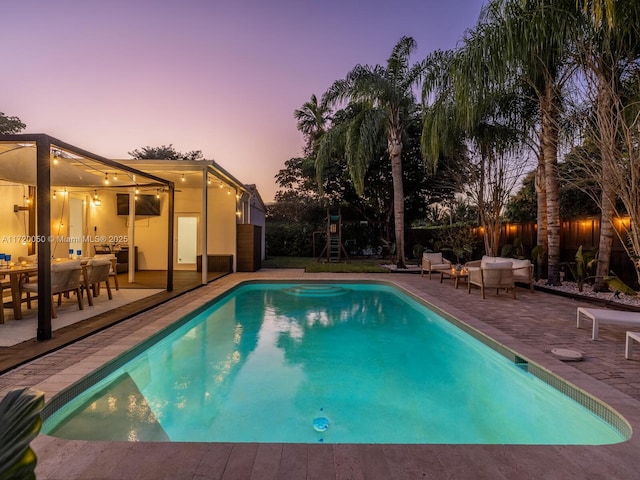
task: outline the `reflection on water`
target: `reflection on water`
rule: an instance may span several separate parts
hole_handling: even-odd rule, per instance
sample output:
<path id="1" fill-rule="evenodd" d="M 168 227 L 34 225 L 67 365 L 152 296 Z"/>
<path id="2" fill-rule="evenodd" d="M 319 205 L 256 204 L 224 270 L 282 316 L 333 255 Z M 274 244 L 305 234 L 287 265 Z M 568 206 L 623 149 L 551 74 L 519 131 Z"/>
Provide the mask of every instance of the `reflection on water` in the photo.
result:
<path id="1" fill-rule="evenodd" d="M 78 414 L 68 418 L 49 433 L 60 438 L 96 440 L 161 441 L 169 441 L 169 438 L 157 421 L 146 400 L 134 382 L 128 374 L 122 374 L 108 386 L 99 391 L 78 408 Z"/>

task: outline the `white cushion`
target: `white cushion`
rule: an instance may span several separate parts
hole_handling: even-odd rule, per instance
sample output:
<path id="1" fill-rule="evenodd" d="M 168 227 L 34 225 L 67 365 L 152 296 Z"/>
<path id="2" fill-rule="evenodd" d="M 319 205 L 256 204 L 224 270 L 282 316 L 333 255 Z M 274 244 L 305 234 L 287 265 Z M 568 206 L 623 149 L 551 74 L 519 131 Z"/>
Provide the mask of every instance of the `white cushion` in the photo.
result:
<path id="1" fill-rule="evenodd" d="M 443 262 L 442 253 L 440 252 L 435 253 L 433 252 L 425 252 L 422 257 L 426 260 L 431 261 L 429 262 L 433 265 L 439 264 L 438 265 L 445 263 Z"/>
<path id="2" fill-rule="evenodd" d="M 498 257 L 483 255 L 481 262 L 481 266 L 484 267 L 486 264 L 499 262 L 505 260 Z"/>
<path id="3" fill-rule="evenodd" d="M 482 268 L 487 269 L 511 269 L 512 267 L 512 262 L 490 262 L 483 266 Z"/>

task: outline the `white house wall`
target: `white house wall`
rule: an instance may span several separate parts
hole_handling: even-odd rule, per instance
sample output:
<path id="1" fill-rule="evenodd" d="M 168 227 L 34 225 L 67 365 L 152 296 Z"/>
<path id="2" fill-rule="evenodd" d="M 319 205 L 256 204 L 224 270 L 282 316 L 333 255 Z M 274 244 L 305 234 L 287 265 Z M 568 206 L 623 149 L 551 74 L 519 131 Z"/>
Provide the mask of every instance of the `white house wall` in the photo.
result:
<path id="1" fill-rule="evenodd" d="M 209 208 L 207 221 L 208 227 L 208 255 L 233 255 L 233 269 L 235 272 L 237 259 L 236 248 L 236 239 L 237 233 L 236 225 L 237 221 L 236 210 L 236 202 L 235 191 L 229 194 L 227 188 L 209 188 L 208 203 Z"/>
<path id="2" fill-rule="evenodd" d="M 28 253 L 28 246 L 23 244 L 23 240 L 28 234 L 28 212 L 24 211 L 13 212 L 13 205 L 26 206 L 24 197 L 28 191 L 28 187 L 14 184 L 4 181 L 0 181 L 0 208 L 2 208 L 2 226 L 0 238 L 0 253 L 9 254 L 12 256 L 12 261 L 17 260 L 19 256 L 26 256 Z"/>

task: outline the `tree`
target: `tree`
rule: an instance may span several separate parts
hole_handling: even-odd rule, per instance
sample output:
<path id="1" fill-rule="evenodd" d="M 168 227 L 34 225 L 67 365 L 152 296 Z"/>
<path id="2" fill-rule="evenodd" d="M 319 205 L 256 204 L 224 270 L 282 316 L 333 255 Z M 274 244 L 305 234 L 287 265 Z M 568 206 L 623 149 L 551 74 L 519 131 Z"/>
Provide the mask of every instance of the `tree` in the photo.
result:
<path id="1" fill-rule="evenodd" d="M 361 108 L 360 114 L 347 127 L 345 150 L 346 161 L 357 193 L 361 195 L 364 191 L 365 174 L 374 154 L 376 142 L 381 133 L 386 137 L 388 155 L 390 160 L 393 183 L 393 212 L 397 260 L 397 268 L 406 268 L 405 259 L 404 231 L 405 225 L 404 211 L 405 201 L 402 166 L 403 134 L 406 121 L 415 105 L 413 89 L 419 80 L 422 68 L 421 64 L 409 65 L 409 57 L 416 48 L 415 39 L 404 36 L 395 46 L 385 66 L 358 65 L 347 74 L 346 78 L 335 82 L 324 95 L 323 104 L 330 106 L 346 101 L 358 104 Z M 324 135 L 321 141 L 316 159 L 317 170 L 320 175 L 331 159 L 333 150 L 329 144 L 333 136 Z"/>
<path id="2" fill-rule="evenodd" d="M 577 44 L 577 61 L 585 73 L 587 98 L 593 108 L 588 110 L 585 133 L 586 138 L 597 145 L 601 167 L 595 180 L 600 183 L 601 195 L 599 201 L 601 212 L 599 248 L 596 271 L 596 281 L 593 287 L 594 291 L 605 291 L 609 289 L 605 279 L 609 274 L 609 266 L 614 235 L 616 231 L 614 225 L 617 192 L 620 185 L 616 185 L 616 171 L 618 159 L 622 156 L 622 148 L 623 142 L 619 123 L 624 119 L 619 110 L 624 81 L 637 73 L 640 50 L 640 39 L 637 27 L 640 17 L 640 4 L 635 0 L 619 0 L 606 6 L 607 25 L 602 20 L 603 12 L 594 11 L 587 26 L 583 40 Z M 602 9 L 603 5 L 598 2 L 590 7 Z M 587 153 L 589 148 L 580 150 Z M 614 21 L 623 17 L 624 21 Z"/>
<path id="3" fill-rule="evenodd" d="M 475 106 L 472 100 L 477 97 L 477 91 L 491 92 L 495 87 L 503 89 L 516 81 L 525 82 L 536 99 L 539 113 L 539 178 L 545 182 L 539 186 L 542 195 L 546 196 L 545 218 L 538 218 L 539 230 L 546 228 L 547 233 L 548 273 L 548 283 L 555 285 L 560 283 L 560 230 L 558 168 L 559 121 L 562 113 L 562 90 L 574 72 L 568 61 L 570 50 L 580 30 L 580 16 L 574 0 L 559 0 L 552 2 L 541 0 L 494 0 L 487 5 L 483 11 L 479 25 L 465 40 L 465 57 L 462 65 L 466 71 L 460 92 L 461 99 L 472 111 Z M 487 75 L 476 75 L 484 71 Z M 474 118 L 470 111 L 468 118 Z"/>
<path id="4" fill-rule="evenodd" d="M 585 175 L 581 168 L 576 168 L 576 162 L 582 163 L 582 160 L 573 160 L 579 158 L 583 155 L 572 152 L 565 157 L 565 161 L 559 164 L 560 198 L 560 216 L 564 219 L 578 218 L 588 216 L 596 216 L 601 212 L 596 199 L 599 198 L 599 188 L 590 175 Z M 521 188 L 510 198 L 505 208 L 505 220 L 509 222 L 528 222 L 535 221 L 537 217 L 537 199 L 535 187 L 536 170 L 530 172 L 523 178 Z"/>
<path id="5" fill-rule="evenodd" d="M 26 128 L 26 126 L 18 117 L 14 116 L 7 116 L 2 112 L 0 112 L 0 134 L 15 134 L 20 132 Z"/>
<path id="6" fill-rule="evenodd" d="M 458 185 L 477 205 L 481 225 L 485 228 L 484 240 L 486 253 L 493 256 L 498 254 L 503 211 L 505 204 L 521 175 L 526 164 L 522 159 L 521 151 L 526 135 L 512 119 L 514 110 L 513 103 L 519 101 L 514 92 L 496 88 L 489 92 L 474 89 L 475 95 L 470 99 L 476 108 L 468 109 L 466 103 L 460 103 L 456 89 L 466 82 L 464 63 L 466 53 L 463 48 L 456 52 L 437 52 L 428 58 L 425 79 L 423 86 L 423 105 L 432 97 L 433 102 L 425 111 L 422 141 L 423 149 L 433 167 L 442 153 L 459 154 L 465 152 L 466 164 L 458 170 Z M 481 70 L 476 76 L 486 73 Z"/>
<path id="7" fill-rule="evenodd" d="M 168 146 L 164 145 L 160 147 L 153 147 L 147 146 L 128 152 L 129 155 L 135 159 L 147 159 L 170 160 L 203 160 L 204 158 L 201 150 L 196 150 L 185 153 L 177 152 L 171 143 Z"/>
<path id="8" fill-rule="evenodd" d="M 297 129 L 302 132 L 306 140 L 305 153 L 312 154 L 317 147 L 318 141 L 325 132 L 330 120 L 328 105 L 323 104 L 319 104 L 316 95 L 312 94 L 310 101 L 304 103 L 302 108 L 294 111 L 294 116 L 297 121 Z"/>

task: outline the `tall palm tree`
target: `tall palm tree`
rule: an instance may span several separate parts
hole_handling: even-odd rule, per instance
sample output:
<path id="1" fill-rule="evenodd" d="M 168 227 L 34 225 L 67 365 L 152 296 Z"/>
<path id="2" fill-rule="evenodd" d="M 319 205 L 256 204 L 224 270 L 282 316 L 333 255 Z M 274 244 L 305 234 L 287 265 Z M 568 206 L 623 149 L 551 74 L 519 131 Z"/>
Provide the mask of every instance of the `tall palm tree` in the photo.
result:
<path id="1" fill-rule="evenodd" d="M 625 19 L 611 24 L 599 21 L 597 15 L 592 15 L 586 25 L 584 40 L 578 43 L 577 55 L 576 59 L 584 71 L 594 105 L 594 119 L 587 127 L 587 136 L 595 140 L 600 152 L 601 163 L 597 177 L 601 185 L 601 197 L 599 202 L 601 210 L 600 232 L 598 261 L 596 269 L 596 282 L 593 287 L 595 291 L 605 291 L 609 289 L 605 279 L 609 274 L 609 267 L 613 241 L 616 231 L 614 227 L 615 207 L 617 194 L 623 187 L 616 182 L 617 164 L 622 155 L 621 123 L 623 119 L 620 100 L 625 78 L 629 78 L 637 68 L 637 64 L 640 53 L 640 40 L 637 26 L 640 19 L 640 4 L 635 0 L 617 0 L 607 12 L 611 19 Z"/>
<path id="2" fill-rule="evenodd" d="M 539 157 L 541 178 L 544 178 L 544 193 L 546 197 L 546 215 L 548 266 L 548 284 L 558 284 L 560 280 L 560 231 L 559 188 L 557 163 L 559 136 L 559 122 L 562 110 L 562 90 L 573 74 L 568 61 L 570 49 L 574 42 L 579 24 L 575 0 L 493 0 L 484 9 L 478 26 L 466 37 L 464 58 L 460 65 L 465 81 L 459 84 L 460 103 L 469 106 L 467 118 L 472 121 L 475 105 L 471 100 L 479 97 L 478 92 L 490 92 L 497 86 L 501 88 L 518 80 L 525 81 L 534 93 L 539 109 L 540 148 Z M 486 76 L 477 74 L 486 71 Z M 546 220 L 538 218 L 540 224 Z"/>
<path id="3" fill-rule="evenodd" d="M 346 101 L 359 104 L 362 108 L 361 113 L 350 127 L 345 146 L 345 153 L 349 170 L 358 194 L 362 194 L 364 190 L 364 174 L 375 150 L 376 139 L 382 130 L 386 139 L 392 174 L 393 184 L 394 224 L 397 260 L 397 268 L 406 268 L 404 238 L 404 197 L 402 164 L 403 134 L 405 123 L 415 106 L 414 87 L 420 79 L 422 67 L 421 63 L 410 65 L 409 58 L 418 45 L 412 37 L 403 37 L 395 46 L 385 66 L 356 65 L 345 78 L 334 82 L 323 97 L 323 104 L 333 106 Z M 332 137 L 324 136 L 316 158 L 317 171 L 321 172 L 330 159 L 331 149 L 328 144 Z"/>
<path id="4" fill-rule="evenodd" d="M 315 94 L 312 94 L 310 100 L 305 102 L 301 108 L 294 111 L 294 116 L 297 121 L 297 129 L 303 133 L 307 141 L 306 150 L 309 155 L 317 148 L 318 141 L 325 132 L 330 121 L 329 110 L 327 106 L 319 103 Z"/>
<path id="5" fill-rule="evenodd" d="M 457 69 L 464 47 L 457 52 L 436 52 L 426 58 L 423 88 L 423 103 L 425 110 L 422 138 L 423 153 L 427 158 L 428 164 L 434 167 L 440 155 L 454 155 L 464 149 L 469 153 L 467 165 L 460 173 L 460 185 L 477 203 L 481 226 L 485 228 L 485 250 L 488 255 L 498 255 L 503 209 L 521 173 L 523 162 L 515 161 L 512 154 L 521 151 L 526 136 L 520 124 L 513 121 L 514 102 L 518 102 L 519 98 L 513 91 L 495 90 L 490 96 L 485 92 L 473 100 L 476 107 L 471 111 L 457 101 L 455 86 L 459 81 Z M 433 103 L 426 107 L 430 97 Z"/>
<path id="6" fill-rule="evenodd" d="M 581 7 L 586 14 L 590 15 L 595 26 L 602 27 L 606 25 L 607 29 L 612 29 L 616 20 L 616 11 L 615 13 L 616 0 L 577 0 L 577 4 Z"/>

